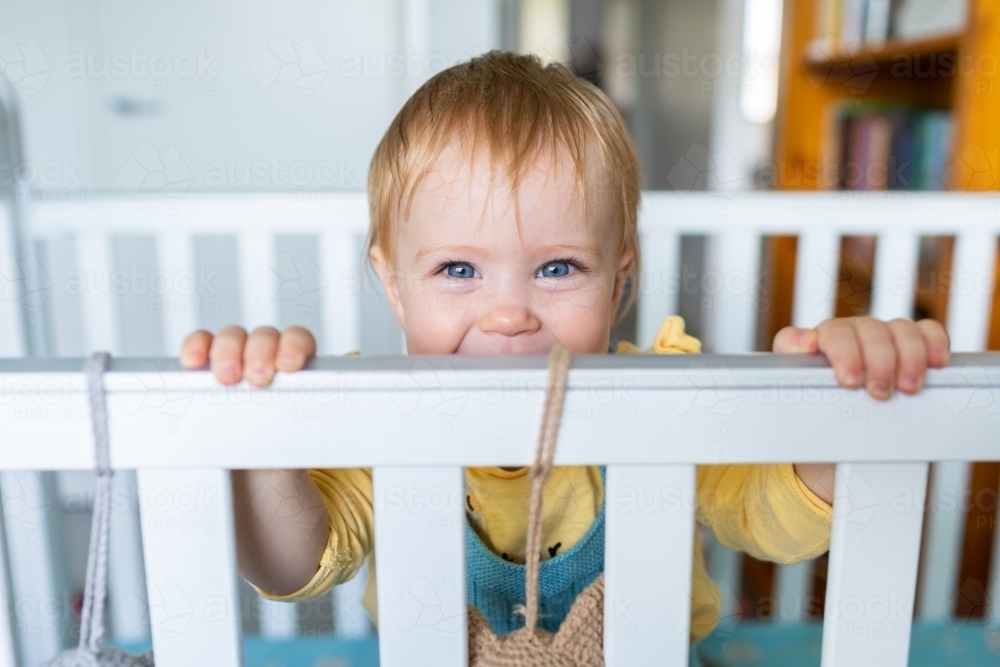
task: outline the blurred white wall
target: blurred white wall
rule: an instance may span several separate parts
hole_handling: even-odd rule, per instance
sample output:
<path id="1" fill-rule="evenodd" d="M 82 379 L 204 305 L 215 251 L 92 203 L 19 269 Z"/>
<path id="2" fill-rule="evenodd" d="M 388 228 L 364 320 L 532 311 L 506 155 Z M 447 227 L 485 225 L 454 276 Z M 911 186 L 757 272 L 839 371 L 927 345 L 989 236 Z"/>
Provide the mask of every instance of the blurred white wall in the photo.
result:
<path id="1" fill-rule="evenodd" d="M 22 172 L 34 190 L 66 190 L 213 189 L 331 190 L 363 188 L 367 166 L 374 147 L 406 96 L 433 72 L 501 44 L 501 0 L 296 0 L 280 3 L 257 0 L 175 0 L 166 4 L 104 0 L 89 2 L 0 0 L 0 70 L 20 94 L 26 165 Z"/>

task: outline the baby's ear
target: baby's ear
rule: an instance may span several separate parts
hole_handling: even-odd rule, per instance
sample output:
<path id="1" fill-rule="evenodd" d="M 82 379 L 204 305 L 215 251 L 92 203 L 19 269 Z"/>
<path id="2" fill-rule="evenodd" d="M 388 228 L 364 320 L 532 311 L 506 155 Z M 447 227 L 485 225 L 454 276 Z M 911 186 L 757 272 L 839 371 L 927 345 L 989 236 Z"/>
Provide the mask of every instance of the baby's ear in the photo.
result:
<path id="1" fill-rule="evenodd" d="M 369 258 L 385 290 L 388 301 L 396 316 L 400 327 L 405 330 L 405 319 L 399 296 L 396 276 L 386 259 L 385 255 L 380 246 L 374 245 L 369 250 Z"/>
<path id="2" fill-rule="evenodd" d="M 633 267 L 635 256 L 634 250 L 630 249 L 623 251 L 616 274 L 613 295 L 613 315 L 617 313 L 623 293 L 626 281 Z"/>

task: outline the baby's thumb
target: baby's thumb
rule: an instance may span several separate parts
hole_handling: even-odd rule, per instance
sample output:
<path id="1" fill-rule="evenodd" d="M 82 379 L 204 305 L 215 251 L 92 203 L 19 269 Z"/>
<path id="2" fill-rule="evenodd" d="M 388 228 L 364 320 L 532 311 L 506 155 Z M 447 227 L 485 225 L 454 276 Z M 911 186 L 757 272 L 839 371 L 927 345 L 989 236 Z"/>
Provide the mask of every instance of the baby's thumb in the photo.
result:
<path id="1" fill-rule="evenodd" d="M 816 330 L 797 327 L 787 326 L 780 330 L 775 336 L 772 347 L 773 353 L 815 353 L 818 348 L 818 335 Z"/>

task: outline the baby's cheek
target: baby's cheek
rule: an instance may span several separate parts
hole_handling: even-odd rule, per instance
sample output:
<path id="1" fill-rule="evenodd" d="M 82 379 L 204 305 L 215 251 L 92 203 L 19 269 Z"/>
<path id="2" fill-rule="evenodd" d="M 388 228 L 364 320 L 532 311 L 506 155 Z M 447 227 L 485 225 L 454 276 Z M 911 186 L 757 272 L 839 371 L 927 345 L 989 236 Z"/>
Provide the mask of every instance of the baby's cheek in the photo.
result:
<path id="1" fill-rule="evenodd" d="M 467 328 L 463 322 L 463 309 L 461 304 L 445 297 L 428 295 L 404 305 L 406 316 L 406 331 L 407 351 L 412 354 L 451 354 L 457 349 Z"/>
<path id="2" fill-rule="evenodd" d="M 553 300 L 547 304 L 545 319 L 554 337 L 566 346 L 573 354 L 606 353 L 609 344 L 611 323 L 609 315 L 610 307 L 610 299 L 592 299 L 585 302 L 579 298 L 561 300 Z"/>

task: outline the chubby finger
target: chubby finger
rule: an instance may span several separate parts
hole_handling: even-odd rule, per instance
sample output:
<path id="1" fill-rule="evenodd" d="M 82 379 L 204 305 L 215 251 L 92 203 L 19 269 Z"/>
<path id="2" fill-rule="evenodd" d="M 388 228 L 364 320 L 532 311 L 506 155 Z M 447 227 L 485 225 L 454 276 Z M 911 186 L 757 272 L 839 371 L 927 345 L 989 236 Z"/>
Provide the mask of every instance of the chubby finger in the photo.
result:
<path id="1" fill-rule="evenodd" d="M 275 358 L 278 346 L 279 332 L 272 326 L 260 326 L 253 330 L 246 341 L 243 354 L 244 376 L 252 386 L 262 387 L 271 383 L 275 373 Z"/>
<path id="2" fill-rule="evenodd" d="M 214 337 L 209 355 L 212 372 L 221 384 L 236 384 L 242 377 L 242 368 L 243 350 L 247 336 L 246 332 L 241 326 L 227 326 L 220 330 Z"/>
<path id="3" fill-rule="evenodd" d="M 930 319 L 923 319 L 915 323 L 923 337 L 927 353 L 927 365 L 934 368 L 940 368 L 946 366 L 950 360 L 950 338 L 945 328 L 937 321 Z"/>
<path id="4" fill-rule="evenodd" d="M 776 353 L 814 353 L 818 351 L 818 334 L 816 329 L 812 329 L 790 326 L 786 326 L 775 335 L 772 346 L 772 351 Z"/>
<path id="5" fill-rule="evenodd" d="M 871 396 L 879 400 L 887 400 L 894 390 L 896 371 L 896 351 L 888 326 L 885 322 L 869 317 L 860 317 L 854 321 L 864 361 L 866 380 L 866 389 Z"/>
<path id="6" fill-rule="evenodd" d="M 182 344 L 180 354 L 179 361 L 182 368 L 197 368 L 203 366 L 208 362 L 209 354 L 213 338 L 212 334 L 208 331 L 200 329 L 193 332 L 186 337 Z"/>
<path id="7" fill-rule="evenodd" d="M 297 371 L 304 367 L 309 358 L 315 355 L 317 347 L 315 339 L 311 333 L 303 327 L 295 326 L 290 326 L 281 333 L 277 353 L 276 368 L 281 371 Z"/>
<path id="8" fill-rule="evenodd" d="M 926 373 L 927 359 L 927 352 L 925 342 L 920 330 L 914 322 L 902 318 L 892 320 L 887 323 L 891 338 L 896 351 L 896 383 L 900 390 L 906 393 L 915 393 L 923 386 Z"/>
<path id="9" fill-rule="evenodd" d="M 850 319 L 840 318 L 825 321 L 817 327 L 818 343 L 818 349 L 825 354 L 833 369 L 838 383 L 845 387 L 856 388 L 860 386 L 864 375 L 863 358 L 856 330 Z"/>

